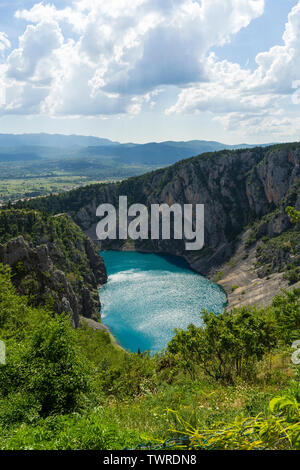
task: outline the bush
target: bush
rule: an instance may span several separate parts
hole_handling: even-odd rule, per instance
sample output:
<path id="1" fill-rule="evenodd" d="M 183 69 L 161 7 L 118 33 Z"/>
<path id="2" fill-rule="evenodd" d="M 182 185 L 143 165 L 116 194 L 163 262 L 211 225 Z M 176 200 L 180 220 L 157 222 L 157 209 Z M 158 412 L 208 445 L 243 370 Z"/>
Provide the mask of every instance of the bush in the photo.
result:
<path id="1" fill-rule="evenodd" d="M 275 297 L 272 303 L 272 313 L 275 319 L 276 327 L 279 336 L 286 344 L 291 345 L 293 340 L 298 340 L 300 335 L 300 288 L 296 288 L 291 291 L 283 291 L 282 294 Z"/>
<path id="2" fill-rule="evenodd" d="M 204 327 L 200 329 L 191 324 L 186 331 L 176 329 L 176 335 L 168 345 L 167 352 L 175 357 L 178 366 L 190 373 L 191 377 L 195 376 L 196 366 L 200 366 L 206 375 L 216 380 L 220 380 L 227 383 L 233 383 L 237 377 L 250 379 L 254 372 L 255 363 L 276 344 L 275 330 L 271 322 L 257 310 L 253 308 L 242 307 L 231 312 L 226 312 L 217 316 L 212 313 L 204 312 L 203 317 Z"/>
<path id="3" fill-rule="evenodd" d="M 284 274 L 283 278 L 289 281 L 289 284 L 292 285 L 300 281 L 300 268 L 298 267 L 292 267 Z"/>
<path id="4" fill-rule="evenodd" d="M 191 425 L 190 423 L 183 419 L 179 413 L 169 410 L 169 415 L 175 415 L 177 422 L 177 426 L 172 426 L 171 431 L 176 435 L 183 435 L 189 438 L 189 444 L 190 448 L 201 450 L 268 450 L 281 449 L 300 450 L 300 405 L 299 396 L 289 390 L 288 392 L 272 399 L 269 404 L 269 411 L 266 416 L 258 415 L 255 417 L 238 417 L 232 422 L 228 423 L 216 422 L 212 428 L 200 429 Z M 179 426 L 180 432 L 175 428 Z"/>
<path id="5" fill-rule="evenodd" d="M 90 383 L 88 363 L 77 348 L 75 332 L 71 329 L 69 318 L 62 316 L 42 321 L 22 343 L 18 344 L 10 342 L 7 349 L 7 363 L 5 367 L 0 368 L 0 389 L 2 397 L 1 409 L 6 408 L 11 410 L 11 419 L 15 421 L 22 418 L 22 410 L 33 406 L 41 416 L 47 416 L 53 413 L 68 413 L 79 408 L 82 394 L 88 392 Z M 9 414 L 2 413 L 2 417 L 9 419 Z M 21 401 L 24 405 L 20 406 Z"/>
<path id="6" fill-rule="evenodd" d="M 116 450 L 124 448 L 127 445 L 134 445 L 139 439 L 139 435 L 134 431 L 121 431 L 115 423 L 105 421 L 101 413 L 96 410 L 84 416 L 76 414 L 55 416 L 40 420 L 37 426 L 33 426 L 26 424 L 21 426 L 1 440 L 0 450 L 22 450 L 26 449 L 41 450 Z"/>

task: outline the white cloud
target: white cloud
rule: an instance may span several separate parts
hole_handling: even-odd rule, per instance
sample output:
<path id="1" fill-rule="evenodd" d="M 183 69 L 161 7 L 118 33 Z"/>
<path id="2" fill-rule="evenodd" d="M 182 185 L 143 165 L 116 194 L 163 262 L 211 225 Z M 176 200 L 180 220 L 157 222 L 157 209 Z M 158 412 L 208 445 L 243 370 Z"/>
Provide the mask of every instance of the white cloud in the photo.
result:
<path id="1" fill-rule="evenodd" d="M 83 14 L 77 9 L 69 7 L 62 9 L 57 9 L 54 4 L 50 4 L 38 3 L 33 6 L 29 11 L 25 9 L 16 11 L 15 16 L 18 19 L 22 19 L 30 23 L 36 23 L 53 21 L 60 22 L 64 22 L 68 23 L 72 25 L 75 31 L 80 32 L 83 30 L 87 22 L 87 16 Z"/>
<path id="2" fill-rule="evenodd" d="M 24 84 L 14 82 L 13 84 L 6 86 L 5 101 L 5 114 L 19 114 L 23 115 L 38 114 L 40 113 L 40 105 L 43 100 L 47 97 L 49 90 L 45 87 L 38 87 L 32 84 L 28 83 L 22 83 Z M 4 114 L 3 109 L 1 114 Z"/>
<path id="3" fill-rule="evenodd" d="M 289 112 L 292 106 L 293 82 L 300 79 L 300 1 L 289 14 L 283 38 L 284 44 L 280 46 L 274 46 L 269 51 L 261 53 L 256 57 L 257 67 L 253 72 L 242 68 L 238 64 L 234 64 L 227 61 L 219 61 L 212 53 L 208 59 L 206 68 L 210 81 L 206 83 L 200 84 L 186 88 L 179 93 L 177 102 L 166 111 L 167 114 L 195 113 L 205 111 L 211 112 L 212 118 L 220 122 L 227 130 L 235 130 L 243 128 L 249 133 L 256 133 L 257 130 L 275 134 L 285 134 L 290 135 L 291 129 L 293 133 L 300 131 L 299 120 L 280 116 Z M 289 107 L 286 103 L 289 98 Z"/>
<path id="4" fill-rule="evenodd" d="M 24 33 L 19 40 L 19 48 L 13 50 L 7 60 L 8 67 L 7 74 L 8 78 L 24 81 L 29 79 L 36 80 L 43 80 L 51 77 L 51 66 L 50 61 L 55 59 L 52 52 L 61 47 L 64 41 L 61 31 L 57 24 L 52 22 L 43 22 L 35 26 L 29 25 Z"/>
<path id="5" fill-rule="evenodd" d="M 39 114 L 43 102 L 47 97 L 51 89 L 53 82 L 57 75 L 57 57 L 56 52 L 63 47 L 64 39 L 59 27 L 55 22 L 42 22 L 35 25 L 28 25 L 24 33 L 19 39 L 19 47 L 13 50 L 7 58 L 5 69 L 3 71 L 6 100 L 5 101 L 5 109 L 2 109 L 2 114 Z"/>
<path id="6" fill-rule="evenodd" d="M 233 0 L 205 0 L 201 2 L 189 0 L 178 0 L 174 2 L 144 2 L 143 16 L 139 19 L 135 14 L 137 23 L 135 27 L 136 34 L 130 45 L 126 44 L 122 55 L 112 62 L 104 79 L 106 83 L 106 89 L 126 93 L 134 92 L 139 93 L 156 88 L 161 85 L 175 85 L 183 86 L 200 81 L 206 80 L 205 63 L 205 57 L 208 51 L 212 46 L 222 44 L 229 40 L 230 36 L 249 24 L 251 20 L 263 13 L 264 1 L 256 0 L 252 2 L 241 0 L 237 1 Z M 142 24 L 146 25 L 143 31 Z"/>
<path id="7" fill-rule="evenodd" d="M 292 81 L 300 78 L 300 0 L 297 5 L 293 8 L 288 17 L 288 21 L 283 36 L 284 45 L 280 46 L 276 46 L 272 48 L 267 52 L 260 53 L 256 58 L 258 68 L 255 74 L 253 86 L 262 89 L 270 89 L 281 94 L 287 93 L 291 93 L 292 89 L 291 85 Z"/>
<path id="8" fill-rule="evenodd" d="M 252 96 L 244 96 L 240 102 L 238 92 L 240 86 L 235 84 L 244 77 L 248 78 L 247 73 L 233 64 L 220 63 L 209 55 L 210 48 L 228 42 L 233 35 L 263 13 L 265 0 L 130 0 L 81 0 L 71 2 L 68 7 L 61 9 L 55 7 L 53 3 L 38 3 L 28 10 L 23 9 L 16 12 L 15 17 L 30 23 L 19 40 L 19 47 L 11 52 L 7 60 L 7 87 L 16 86 L 17 95 L 8 102 L 8 111 L 29 112 L 72 115 L 99 115 L 140 112 L 145 102 L 149 102 L 149 97 L 163 86 L 174 86 L 183 88 L 178 101 L 168 112 L 192 112 L 209 108 L 216 113 L 224 113 L 230 103 L 235 112 L 242 111 L 250 106 L 253 111 L 260 109 L 273 99 L 267 94 L 255 103 Z M 31 102 L 28 97 L 22 101 L 22 90 L 32 96 Z M 66 23 L 73 28 L 73 37 L 65 27 Z M 238 78 L 232 81 L 227 77 L 233 72 Z"/>
<path id="9" fill-rule="evenodd" d="M 0 32 L 0 55 L 4 53 L 5 50 L 10 48 L 11 46 L 11 44 L 7 36 L 4 32 Z"/>

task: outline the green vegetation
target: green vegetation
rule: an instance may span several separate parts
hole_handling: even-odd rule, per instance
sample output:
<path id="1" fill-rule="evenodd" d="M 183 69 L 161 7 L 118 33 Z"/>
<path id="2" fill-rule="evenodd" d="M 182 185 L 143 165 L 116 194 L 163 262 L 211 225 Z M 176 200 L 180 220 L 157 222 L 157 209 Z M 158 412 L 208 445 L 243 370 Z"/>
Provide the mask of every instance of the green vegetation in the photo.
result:
<path id="1" fill-rule="evenodd" d="M 120 162 L 117 165 L 115 161 L 108 158 L 101 159 L 89 158 L 64 159 L 60 160 L 14 161 L 0 162 L 0 204 L 4 204 L 22 199 L 32 198 L 49 195 L 55 193 L 61 193 L 92 184 L 107 183 L 124 179 L 135 175 L 139 175 L 157 167 L 157 165 L 145 165 L 136 163 L 128 164 Z"/>
<path id="2" fill-rule="evenodd" d="M 165 351 L 153 357 L 146 354 L 130 354 L 113 346 L 107 333 L 101 330 L 93 331 L 86 324 L 74 330 L 67 315 L 56 315 L 49 309 L 32 307 L 24 296 L 18 296 L 11 282 L 11 270 L 3 265 L 0 270 L 0 339 L 6 342 L 7 356 L 6 365 L 0 365 L 0 423 L 1 449 L 112 449 L 133 448 L 140 443 L 151 441 L 158 444 L 164 440 L 182 435 L 189 436 L 194 448 L 229 449 L 250 449 L 257 448 L 280 449 L 300 448 L 300 433 L 299 406 L 300 400 L 299 369 L 291 363 L 291 340 L 300 334 L 300 289 L 288 293 L 282 292 L 268 309 L 242 308 L 216 317 L 208 312 L 203 312 L 204 328 L 189 327 L 187 331 L 178 330 Z"/>
<path id="3" fill-rule="evenodd" d="M 206 375 L 218 381 L 231 384 L 235 383 L 237 378 L 250 378 L 250 374 L 255 373 L 250 368 L 275 346 L 276 342 L 275 331 L 270 321 L 264 317 L 264 313 L 244 307 L 239 310 L 234 310 L 230 313 L 226 312 L 218 316 L 208 312 L 203 313 L 204 328 L 200 328 L 190 325 L 187 331 L 179 330 L 168 346 L 168 352 L 176 358 L 177 367 L 183 367 L 188 371 L 193 380 L 196 376 L 197 367 L 203 369 Z"/>
<path id="4" fill-rule="evenodd" d="M 20 199 L 33 198 L 41 196 L 45 196 L 54 193 L 60 193 L 64 191 L 68 191 L 78 187 L 90 184 L 100 183 L 101 181 L 85 177 L 68 175 L 63 173 L 55 175 L 51 175 L 43 177 L 29 177 L 17 179 L 13 178 L 2 180 L 0 179 L 1 188 L 0 193 L 0 202 L 5 203 L 11 201 L 15 201 Z"/>
<path id="5" fill-rule="evenodd" d="M 84 258 L 83 248 L 87 239 L 81 230 L 72 221 L 65 213 L 55 217 L 50 217 L 33 210 L 26 211 L 20 210 L 9 209 L 0 211 L 0 243 L 5 244 L 11 239 L 22 235 L 27 242 L 31 242 L 35 245 L 49 245 L 50 252 L 52 247 L 56 252 L 55 261 L 57 266 L 65 272 L 70 274 L 70 280 L 72 275 L 74 279 L 77 277 L 83 278 L 88 277 L 86 255 Z M 21 276 L 26 274 L 21 263 L 15 266 L 16 276 Z M 74 260 L 74 252 L 77 256 Z"/>
<path id="6" fill-rule="evenodd" d="M 221 280 L 224 273 L 223 271 L 220 271 L 216 273 L 214 277 L 214 282 L 216 282 L 216 283 Z"/>
<path id="7" fill-rule="evenodd" d="M 290 206 L 289 205 L 286 209 L 286 211 L 290 218 L 291 222 L 296 223 L 300 223 L 300 212 L 298 211 L 294 208 Z"/>
<path id="8" fill-rule="evenodd" d="M 300 279 L 297 275 L 299 269 L 300 259 L 299 252 L 300 254 L 300 231 L 295 228 L 293 228 L 273 238 L 261 241 L 257 247 L 256 253 L 257 261 L 256 268 L 260 268 L 258 270 L 259 277 L 263 277 L 268 274 L 276 272 L 285 272 L 285 277 L 289 280 L 291 284 L 298 282 Z M 294 276 L 291 274 L 293 273 L 297 274 Z"/>
<path id="9" fill-rule="evenodd" d="M 272 215 L 270 215 L 261 222 L 255 225 L 246 243 L 248 247 L 254 243 L 260 238 L 259 242 L 256 249 L 256 255 L 257 261 L 255 266 L 260 277 L 264 277 L 272 273 L 277 272 L 284 273 L 283 278 L 289 281 L 290 285 L 297 283 L 300 279 L 300 221 L 300 212 L 288 205 L 285 210 L 294 226 L 280 234 L 272 237 L 262 236 L 261 228 L 264 227 Z"/>
<path id="10" fill-rule="evenodd" d="M 0 254 L 0 261 L 4 259 L 2 254 L 6 249 L 11 259 L 13 282 L 19 293 L 27 296 L 32 306 L 47 305 L 59 313 L 65 310 L 66 300 L 70 306 L 69 311 L 73 310 L 75 316 L 88 313 L 92 317 L 99 318 L 99 301 L 97 287 L 104 282 L 106 278 L 104 265 L 97 253 L 97 249 L 67 214 L 60 214 L 53 216 L 49 216 L 33 210 L 20 210 L 12 208 L 0 210 L 0 243 L 4 245 L 4 250 Z M 19 241 L 17 253 L 15 244 L 10 244 L 10 240 L 21 236 L 25 239 L 25 243 Z"/>

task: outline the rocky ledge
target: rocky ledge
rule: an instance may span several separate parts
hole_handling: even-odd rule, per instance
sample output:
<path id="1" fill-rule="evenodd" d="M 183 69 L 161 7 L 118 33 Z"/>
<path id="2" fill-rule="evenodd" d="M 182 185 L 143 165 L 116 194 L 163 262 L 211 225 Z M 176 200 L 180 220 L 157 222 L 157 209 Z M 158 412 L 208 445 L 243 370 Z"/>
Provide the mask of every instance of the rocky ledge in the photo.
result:
<path id="1" fill-rule="evenodd" d="M 10 239 L 6 243 L 0 244 L 0 263 L 11 265 L 13 276 L 13 282 L 18 292 L 23 295 L 27 295 L 31 304 L 36 306 L 45 305 L 51 310 L 59 314 L 65 312 L 70 314 L 74 327 L 79 327 L 81 315 L 99 321 L 101 306 L 98 293 L 98 287 L 105 283 L 107 279 L 105 266 L 103 260 L 97 252 L 97 248 L 91 240 L 83 234 L 79 228 L 67 216 L 58 221 L 56 217 L 53 225 L 48 219 L 46 227 L 41 215 L 36 213 L 37 220 L 43 229 L 38 238 L 33 233 L 29 236 L 27 231 L 23 230 L 24 234 Z M 14 212 L 15 220 L 21 219 L 21 214 Z M 22 215 L 22 220 L 28 215 L 25 211 Z M 64 229 L 65 236 L 61 235 Z"/>

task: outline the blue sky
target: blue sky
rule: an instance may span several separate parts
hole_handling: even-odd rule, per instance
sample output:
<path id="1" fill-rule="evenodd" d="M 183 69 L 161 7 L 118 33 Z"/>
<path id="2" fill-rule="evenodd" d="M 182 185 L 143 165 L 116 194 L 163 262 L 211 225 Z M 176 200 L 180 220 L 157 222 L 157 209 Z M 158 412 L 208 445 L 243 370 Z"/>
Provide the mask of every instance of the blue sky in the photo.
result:
<path id="1" fill-rule="evenodd" d="M 249 65 L 253 70 L 256 66 L 255 59 L 256 55 L 271 48 L 273 45 L 282 45 L 283 41 L 282 37 L 285 29 L 288 15 L 292 8 L 297 4 L 297 0 L 266 0 L 264 10 L 264 14 L 252 21 L 248 27 L 242 29 L 233 37 L 231 42 L 222 47 L 216 47 L 214 50 L 220 59 L 226 59 L 232 62 L 237 62 L 242 66 Z"/>
<path id="2" fill-rule="evenodd" d="M 234 143 L 255 143 L 299 140 L 300 122 L 300 94 L 297 88 L 300 83 L 300 0 L 91 0 L 57 1 L 5 0 L 0 3 L 0 132 L 53 132 L 95 135 L 125 142 L 202 139 Z"/>

